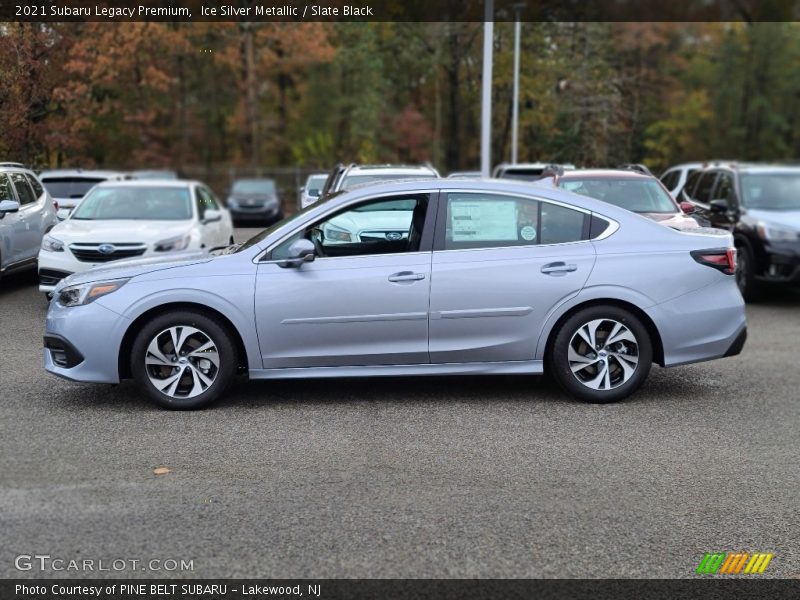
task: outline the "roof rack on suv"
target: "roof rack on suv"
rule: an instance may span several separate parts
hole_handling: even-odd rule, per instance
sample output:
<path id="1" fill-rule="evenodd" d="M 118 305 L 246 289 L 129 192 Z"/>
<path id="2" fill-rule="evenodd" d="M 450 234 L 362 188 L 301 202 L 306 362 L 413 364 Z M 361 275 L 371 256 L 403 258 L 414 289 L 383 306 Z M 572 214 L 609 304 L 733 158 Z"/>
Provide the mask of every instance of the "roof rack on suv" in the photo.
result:
<path id="1" fill-rule="evenodd" d="M 643 164 L 637 163 L 626 163 L 619 166 L 618 169 L 623 170 L 627 170 L 641 173 L 646 175 L 653 176 L 653 174 L 647 166 Z"/>

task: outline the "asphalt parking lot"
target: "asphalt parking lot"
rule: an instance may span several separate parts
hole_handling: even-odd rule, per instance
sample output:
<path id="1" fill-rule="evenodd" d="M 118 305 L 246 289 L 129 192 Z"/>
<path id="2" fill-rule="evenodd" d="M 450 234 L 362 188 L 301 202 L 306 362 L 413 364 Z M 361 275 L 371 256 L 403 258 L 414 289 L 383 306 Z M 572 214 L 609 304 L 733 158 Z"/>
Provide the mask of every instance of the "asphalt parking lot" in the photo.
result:
<path id="1" fill-rule="evenodd" d="M 345 380 L 236 383 L 227 400 L 202 412 L 172 413 L 158 409 L 138 395 L 133 385 L 98 386 L 70 383 L 45 374 L 40 364 L 45 305 L 32 275 L 18 275 L 0 282 L 0 483 L 0 577 L 87 576 L 77 572 L 17 572 L 13 560 L 19 554 L 45 554 L 66 559 L 192 559 L 191 573 L 123 571 L 110 576 L 382 578 L 469 577 L 691 577 L 706 551 L 762 551 L 776 554 L 764 576 L 800 577 L 800 498 L 800 370 L 796 345 L 800 335 L 800 291 L 785 290 L 748 309 L 750 336 L 742 356 L 669 370 L 655 367 L 643 389 L 627 402 L 599 407 L 572 401 L 545 379 L 525 377 Z M 161 476 L 152 472 L 162 465 L 171 471 Z"/>

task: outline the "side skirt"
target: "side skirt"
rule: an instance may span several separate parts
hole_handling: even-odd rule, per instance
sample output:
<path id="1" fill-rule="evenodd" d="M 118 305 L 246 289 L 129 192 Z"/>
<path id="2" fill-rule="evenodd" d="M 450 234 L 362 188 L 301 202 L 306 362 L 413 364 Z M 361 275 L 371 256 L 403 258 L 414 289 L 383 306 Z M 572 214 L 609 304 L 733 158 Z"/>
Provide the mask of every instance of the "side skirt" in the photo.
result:
<path id="1" fill-rule="evenodd" d="M 525 361 L 494 362 L 482 363 L 459 363 L 357 366 L 313 367 L 249 370 L 249 378 L 255 380 L 268 379 L 366 377 L 423 375 L 496 375 L 543 374 L 543 360 Z"/>

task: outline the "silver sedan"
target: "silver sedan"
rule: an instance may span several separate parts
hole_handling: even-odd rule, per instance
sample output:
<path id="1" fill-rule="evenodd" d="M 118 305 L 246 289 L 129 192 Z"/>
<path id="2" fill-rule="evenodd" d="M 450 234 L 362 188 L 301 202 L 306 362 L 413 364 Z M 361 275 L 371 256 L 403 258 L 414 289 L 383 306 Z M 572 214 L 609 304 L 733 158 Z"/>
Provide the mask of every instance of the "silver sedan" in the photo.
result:
<path id="1" fill-rule="evenodd" d="M 67 278 L 57 288 L 47 316 L 44 362 L 47 371 L 78 382 L 114 383 L 132 377 L 156 403 L 171 409 L 195 409 L 217 400 L 238 373 L 257 379 L 457 374 L 550 374 L 573 396 L 593 403 L 620 400 L 637 391 L 654 363 L 667 367 L 739 354 L 747 337 L 744 304 L 734 281 L 735 255 L 730 234 L 716 229 L 677 231 L 596 199 L 513 181 L 434 180 L 375 185 L 343 194 L 318 203 L 219 255 L 116 263 Z M 360 211 L 406 210 L 406 231 L 366 232 L 347 240 L 328 238 L 329 222 Z"/>

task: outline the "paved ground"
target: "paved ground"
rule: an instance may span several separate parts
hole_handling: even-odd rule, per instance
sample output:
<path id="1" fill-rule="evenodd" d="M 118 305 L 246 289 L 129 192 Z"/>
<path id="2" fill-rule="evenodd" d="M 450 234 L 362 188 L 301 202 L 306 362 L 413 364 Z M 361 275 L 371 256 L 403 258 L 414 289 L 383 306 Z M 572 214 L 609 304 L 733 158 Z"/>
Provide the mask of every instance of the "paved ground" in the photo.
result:
<path id="1" fill-rule="evenodd" d="M 237 383 L 226 402 L 200 413 L 169 413 L 150 406 L 129 383 L 114 387 L 72 384 L 44 374 L 39 350 L 46 307 L 29 275 L 0 282 L 0 577 L 19 576 L 12 563 L 18 554 L 45 554 L 66 559 L 193 559 L 195 577 L 690 577 L 705 550 L 774 551 L 767 575 L 800 577 L 799 524 L 800 371 L 797 350 L 800 333 L 800 292 L 782 292 L 769 302 L 749 307 L 750 339 L 741 357 L 669 370 L 654 368 L 648 383 L 633 399 L 618 405 L 594 406 L 573 402 L 541 378 L 463 378 Z M 161 465 L 172 470 L 164 476 L 152 474 Z M 160 574 L 126 571 L 125 576 Z"/>

